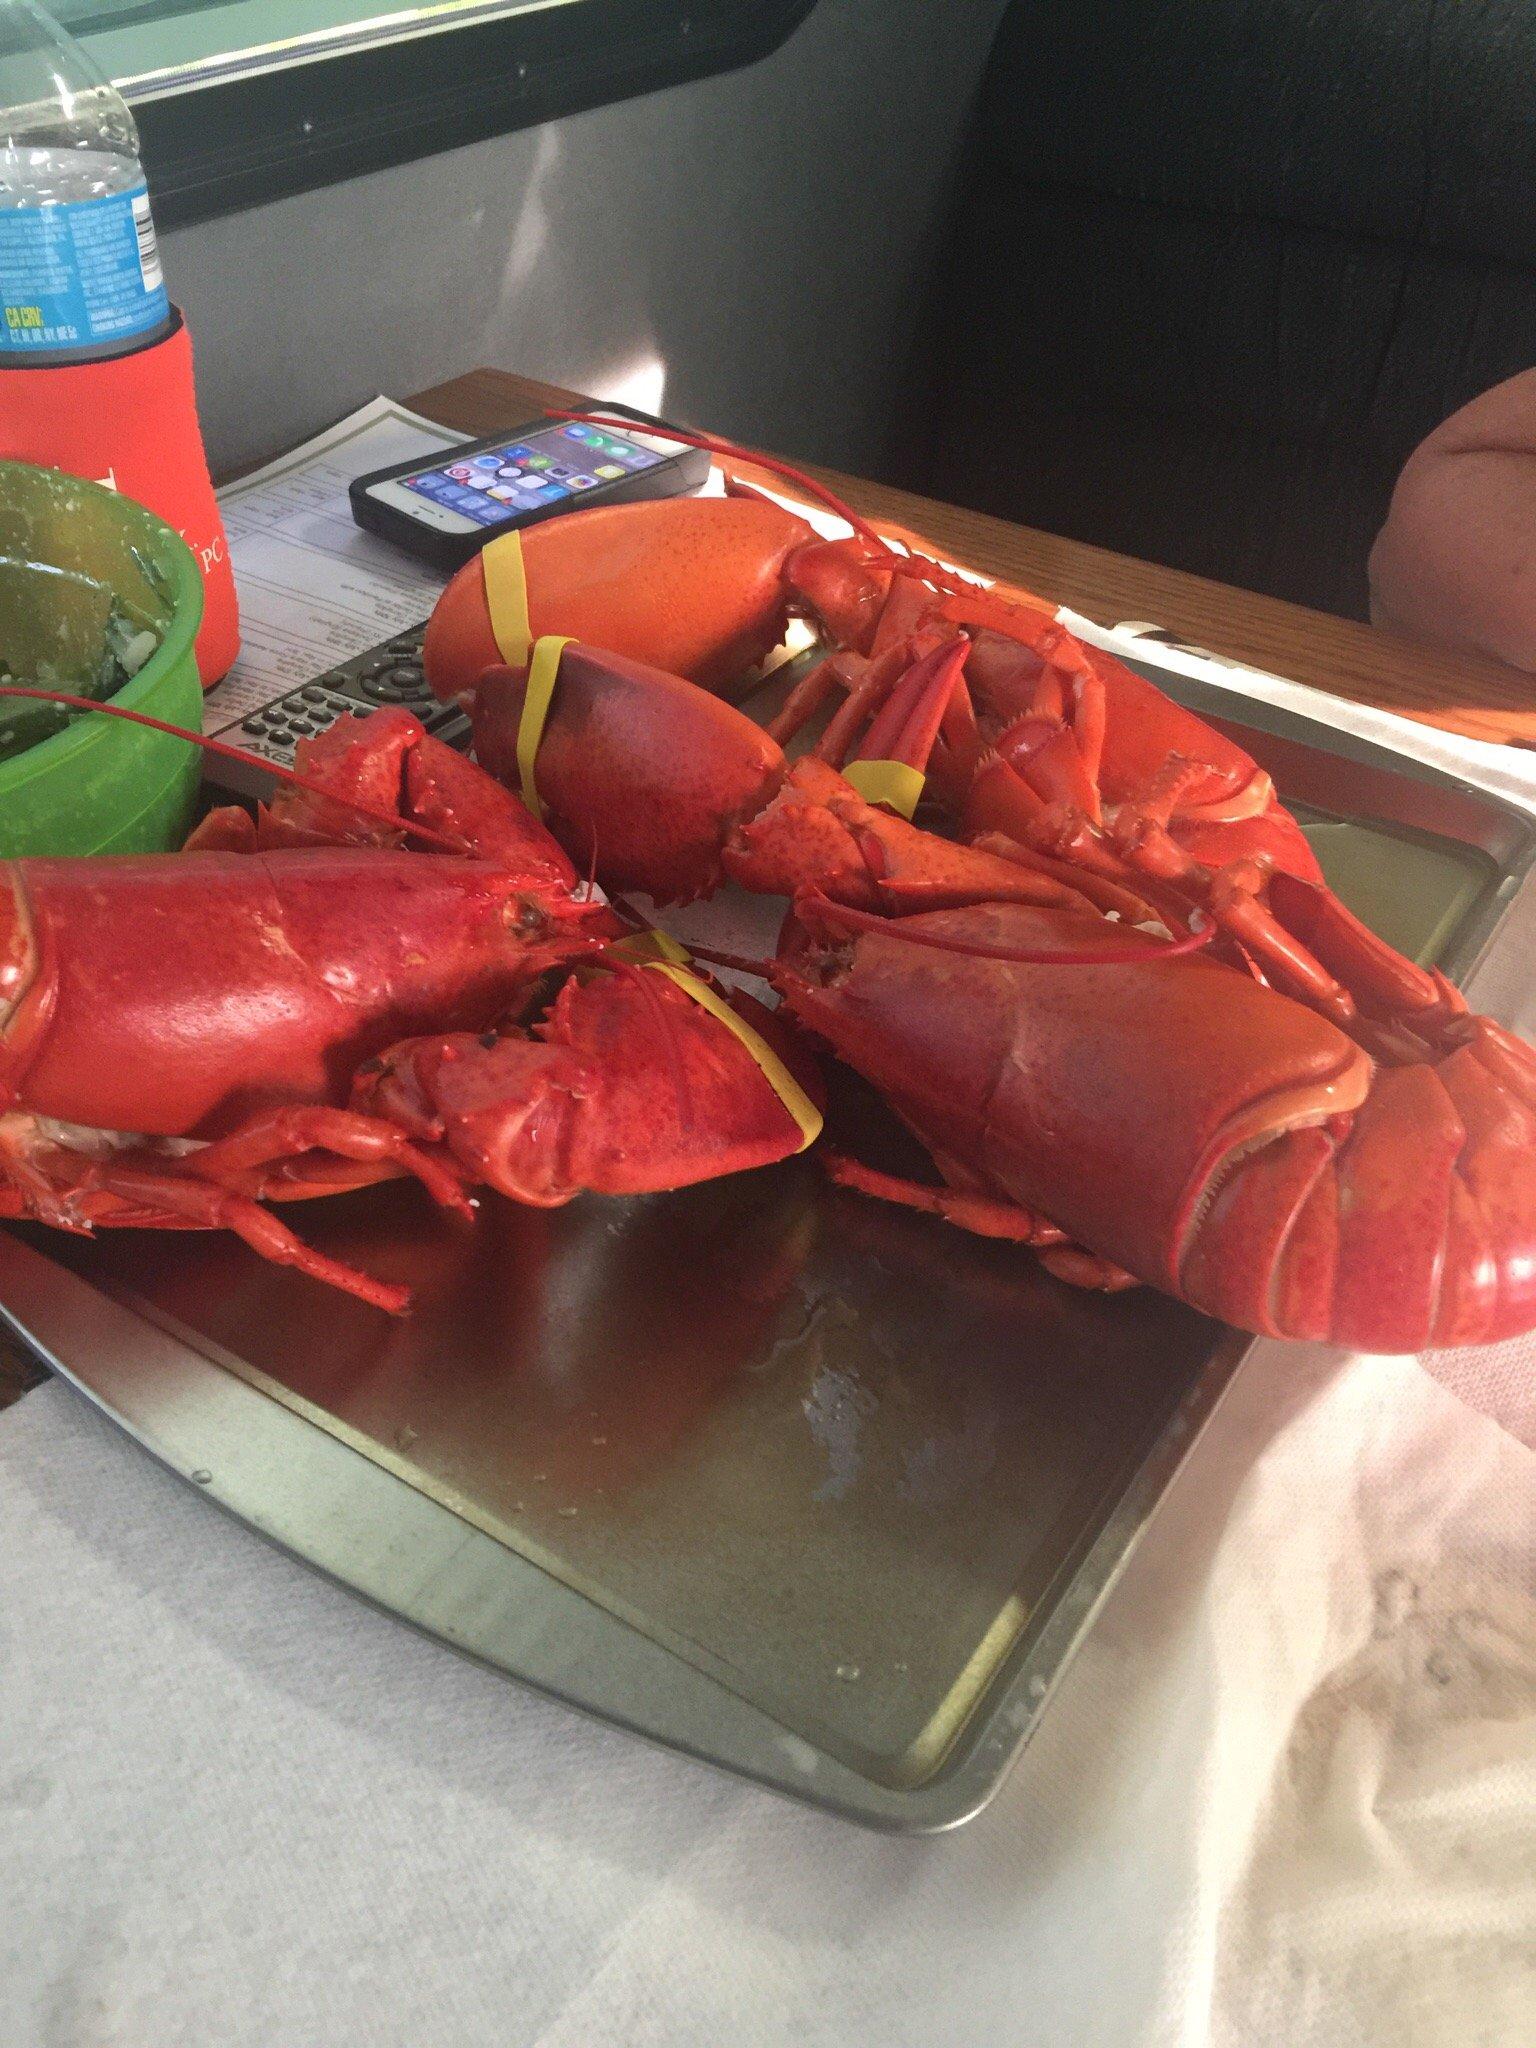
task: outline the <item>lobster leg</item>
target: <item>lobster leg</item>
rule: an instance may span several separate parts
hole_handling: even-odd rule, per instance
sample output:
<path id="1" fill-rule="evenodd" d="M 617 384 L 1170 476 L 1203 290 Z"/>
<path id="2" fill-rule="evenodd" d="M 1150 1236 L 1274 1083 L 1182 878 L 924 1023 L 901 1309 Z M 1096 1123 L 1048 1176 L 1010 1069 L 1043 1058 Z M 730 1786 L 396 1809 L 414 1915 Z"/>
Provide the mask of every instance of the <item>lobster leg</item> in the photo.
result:
<path id="1" fill-rule="evenodd" d="M 1193 904 L 1207 913 L 1260 963 L 1271 978 L 1345 1030 L 1355 1030 L 1358 1010 L 1352 995 L 1307 946 L 1297 939 L 1259 896 L 1266 876 L 1254 862 L 1239 862 L 1215 871 L 1194 860 L 1157 821 L 1142 815 L 1118 818 L 1115 837 L 1132 871 L 1173 885 Z"/>
<path id="2" fill-rule="evenodd" d="M 1260 963 L 1272 980 L 1352 1034 L 1379 1057 L 1406 1062 L 1431 1057 L 1455 1044 L 1445 1034 L 1466 1016 L 1466 1003 L 1442 975 L 1419 967 L 1373 933 L 1325 886 L 1242 859 L 1215 871 L 1198 862 L 1152 819 L 1121 816 L 1115 833 L 1134 871 L 1169 882 L 1206 911 Z M 1509 1038 L 1522 1057 L 1527 1050 Z"/>
<path id="3" fill-rule="evenodd" d="M 395 1315 L 405 1312 L 409 1290 L 376 1280 L 313 1249 L 249 1194 L 198 1177 L 195 1154 L 183 1161 L 141 1150 L 84 1150 L 57 1137 L 40 1138 L 31 1119 L 14 1115 L 0 1120 L 0 1215 L 34 1219 L 60 1229 L 87 1234 L 98 1224 L 151 1228 L 228 1229 L 268 1261 L 289 1266 Z"/>
<path id="4" fill-rule="evenodd" d="M 1064 883 L 1101 910 L 1114 913 L 1122 922 L 1139 923 L 1156 920 L 1166 922 L 1164 913 L 1147 895 L 1134 894 L 1130 888 L 1097 873 L 1022 844 L 999 832 L 988 832 L 974 842 L 977 851 L 990 852 Z"/>
<path id="5" fill-rule="evenodd" d="M 971 1190 L 924 1184 L 876 1170 L 849 1156 L 830 1151 L 822 1155 L 822 1164 L 834 1184 L 923 1213 L 936 1215 L 974 1234 L 1039 1248 L 1067 1244 L 1067 1235 L 1043 1216 L 1021 1205 Z"/>
<path id="6" fill-rule="evenodd" d="M 1270 866 L 1269 860 L 1238 857 L 1212 868 L 1176 839 L 1162 817 L 1184 775 L 1174 763 L 1148 806 L 1122 805 L 1104 833 L 1074 804 L 1046 805 L 1002 761 L 994 759 L 976 776 L 966 817 L 977 846 L 1003 852 L 998 833 L 1011 837 L 1049 873 L 1065 865 L 1083 892 L 1103 902 L 1090 877 L 1116 893 L 1137 885 L 1169 924 L 1194 907 L 1211 917 L 1279 986 L 1382 1054 L 1412 1057 L 1414 1046 L 1396 1027 L 1433 1025 L 1465 1008 L 1449 985 L 1406 960 L 1353 916 L 1325 885 Z"/>
<path id="7" fill-rule="evenodd" d="M 864 672 L 852 685 L 844 702 L 829 721 L 814 750 L 817 757 L 836 767 L 841 766 L 860 729 L 885 703 L 908 664 L 906 648 L 893 648 L 863 664 Z M 776 738 L 779 734 L 776 726 L 770 729 Z"/>
<path id="8" fill-rule="evenodd" d="M 1316 959 L 1349 987 L 1356 1000 L 1372 1014 L 1432 1026 L 1439 1020 L 1466 1012 L 1465 1002 L 1445 980 L 1410 961 L 1365 926 L 1329 889 L 1278 873 L 1270 881 L 1270 904 L 1278 919 L 1305 944 Z"/>
<path id="9" fill-rule="evenodd" d="M 290 1199 L 305 1192 L 309 1173 L 272 1171 L 316 1153 L 387 1174 L 412 1174 L 438 1204 L 468 1215 L 469 1205 L 457 1176 L 392 1124 L 351 1111 L 302 1104 L 256 1116 L 234 1133 L 185 1156 L 182 1162 L 196 1178 L 269 1197 L 281 1194 Z M 316 1192 L 335 1193 L 337 1182 L 321 1174 L 316 1181 Z M 372 1170 L 361 1177 L 368 1181 L 378 1176 Z M 351 1175 L 345 1184 L 356 1185 L 358 1177 Z"/>
<path id="10" fill-rule="evenodd" d="M 268 1262 L 292 1267 L 311 1278 L 357 1297 L 366 1303 L 396 1315 L 405 1313 L 410 1299 L 408 1288 L 380 1281 L 314 1249 L 257 1201 L 192 1177 L 125 1166 L 99 1169 L 90 1184 L 151 1212 L 143 1219 L 163 1228 L 168 1221 L 201 1228 L 230 1230 Z"/>
<path id="11" fill-rule="evenodd" d="M 800 731 L 818 715 L 838 688 L 853 692 L 867 672 L 868 665 L 863 658 L 847 651 L 837 651 L 823 658 L 794 686 L 781 709 L 765 728 L 769 737 L 781 747 L 787 746 Z"/>
<path id="12" fill-rule="evenodd" d="M 862 760 L 894 758 L 920 770 L 925 769 L 965 662 L 969 644 L 951 640 L 915 660 L 872 720 L 856 757 Z"/>
<path id="13" fill-rule="evenodd" d="M 822 1156 L 822 1165 L 835 1184 L 893 1204 L 940 1217 L 972 1234 L 1016 1243 L 1038 1251 L 1042 1264 L 1058 1278 L 1085 1289 L 1117 1293 L 1140 1284 L 1133 1275 L 1071 1241 L 1062 1230 L 1038 1213 L 1005 1199 L 970 1190 L 928 1185 L 883 1173 L 847 1156 L 831 1152 Z"/>

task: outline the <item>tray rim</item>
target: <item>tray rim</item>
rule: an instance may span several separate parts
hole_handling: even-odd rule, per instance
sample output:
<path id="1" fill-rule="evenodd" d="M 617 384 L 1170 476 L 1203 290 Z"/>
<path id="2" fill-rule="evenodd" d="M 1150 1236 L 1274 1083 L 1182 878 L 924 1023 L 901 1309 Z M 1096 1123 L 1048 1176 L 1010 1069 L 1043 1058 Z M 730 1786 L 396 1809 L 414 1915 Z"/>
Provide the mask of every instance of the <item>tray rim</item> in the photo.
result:
<path id="1" fill-rule="evenodd" d="M 1066 1669 L 1146 1534 L 1159 1503 L 1204 1432 L 1259 1338 L 1229 1329 L 1129 1466 L 1114 1508 L 1067 1562 L 979 1696 L 946 1757 L 926 1780 L 904 1786 L 861 1776 L 489 1534 L 219 1364 L 197 1345 L 0 1228 L 0 1320 L 48 1366 L 175 1475 L 287 1554 L 445 1646 L 604 1722 L 865 1827 L 907 1835 L 945 1831 L 974 1818 L 996 1795 L 1048 1706 Z M 1536 867 L 1536 815 L 1496 790 L 1370 738 L 1147 662 L 1160 688 L 1202 714 L 1445 791 L 1502 822 L 1513 849 L 1454 934 L 1439 965 L 1458 986 L 1473 976 Z M 376 1581 L 403 1519 L 444 1555 L 444 1570 L 494 1572 L 529 1625 L 511 1651 L 494 1638 L 508 1602 L 476 1628 L 451 1619 L 429 1601 L 412 1611 Z M 238 1418 L 217 1455 L 183 1441 L 162 1378 L 168 1373 L 184 1386 L 216 1391 L 220 1413 Z M 280 1447 L 283 1474 L 325 1474 L 336 1488 L 308 1501 L 308 1520 L 292 1497 L 264 1504 L 242 1445 Z M 133 1382 L 151 1361 L 162 1413 L 156 1422 Z M 104 1329 L 113 1339 L 82 1361 L 73 1348 Z M 333 1525 L 338 1494 L 359 1521 L 351 1531 Z M 586 1646 L 565 1640 L 570 1615 L 579 1610 Z M 366 1525 L 380 1533 L 371 1566 L 359 1537 Z M 7 1299 L 19 1277 L 32 1320 Z"/>

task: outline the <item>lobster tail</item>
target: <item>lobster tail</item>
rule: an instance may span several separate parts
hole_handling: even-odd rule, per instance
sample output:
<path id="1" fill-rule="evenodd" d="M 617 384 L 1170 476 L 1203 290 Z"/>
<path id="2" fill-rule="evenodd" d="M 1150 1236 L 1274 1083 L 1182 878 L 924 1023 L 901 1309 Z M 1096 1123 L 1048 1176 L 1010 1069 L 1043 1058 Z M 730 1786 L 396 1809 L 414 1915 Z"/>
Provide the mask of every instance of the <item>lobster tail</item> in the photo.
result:
<path id="1" fill-rule="evenodd" d="M 1527 1329 L 1536 1317 L 1536 1200 L 1528 1165 L 1536 1140 L 1536 1086 L 1526 1049 L 1484 1019 L 1470 1020 L 1467 1042 L 1438 1063 L 1379 1069 L 1360 1109 L 1334 1127 L 1288 1133 L 1235 1163 L 1212 1195 L 1180 1263 L 1177 1289 L 1201 1307 L 1266 1335 L 1326 1340 L 1386 1352 L 1490 1342 Z"/>

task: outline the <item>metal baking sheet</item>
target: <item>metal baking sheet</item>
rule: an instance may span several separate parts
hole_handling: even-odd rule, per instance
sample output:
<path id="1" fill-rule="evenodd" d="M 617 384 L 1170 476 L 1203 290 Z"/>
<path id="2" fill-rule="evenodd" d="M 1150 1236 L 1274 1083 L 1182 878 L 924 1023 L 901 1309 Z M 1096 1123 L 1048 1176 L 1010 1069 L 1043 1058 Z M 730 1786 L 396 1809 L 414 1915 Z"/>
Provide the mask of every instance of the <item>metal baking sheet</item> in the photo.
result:
<path id="1" fill-rule="evenodd" d="M 489 1199 L 471 1228 L 438 1216 L 404 1184 L 304 1209 L 302 1227 L 321 1246 L 417 1290 L 418 1313 L 400 1323 L 259 1262 L 226 1237 L 106 1235 L 93 1244 L 19 1231 L 0 1243 L 0 1301 L 20 1331 L 174 1468 L 290 1549 L 451 1643 L 605 1716 L 874 1825 L 915 1829 L 955 1824 L 983 1804 L 1032 1726 L 1066 1658 L 1249 1341 L 1151 1291 L 1099 1298 L 1060 1286 L 1025 1253 L 831 1189 L 804 1160 L 669 1196 L 535 1213 Z M 1403 949 L 1464 975 L 1488 941 L 1533 858 L 1525 815 L 1451 779 L 1277 709 L 1244 706 L 1178 678 L 1175 693 L 1229 723 L 1295 802 L 1340 892 Z M 909 1141 L 851 1081 L 833 1104 L 845 1138 L 881 1163 L 910 1164 Z"/>

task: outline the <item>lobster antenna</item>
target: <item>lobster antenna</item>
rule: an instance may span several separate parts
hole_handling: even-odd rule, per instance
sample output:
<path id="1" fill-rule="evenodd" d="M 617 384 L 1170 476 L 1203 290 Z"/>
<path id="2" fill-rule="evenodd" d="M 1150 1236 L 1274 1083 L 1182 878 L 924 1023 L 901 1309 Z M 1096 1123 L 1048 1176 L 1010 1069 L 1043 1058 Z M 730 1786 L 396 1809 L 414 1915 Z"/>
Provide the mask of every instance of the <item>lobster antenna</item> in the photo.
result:
<path id="1" fill-rule="evenodd" d="M 862 539 L 878 548 L 883 561 L 899 553 L 866 519 L 827 486 L 807 472 L 777 457 L 759 452 L 719 436 L 666 426 L 660 430 L 666 438 L 719 455 L 745 461 L 775 474 L 811 494 L 829 510 L 848 522 Z M 636 422 L 595 413 L 545 408 L 547 418 L 605 427 L 614 431 L 632 430 Z"/>
<path id="2" fill-rule="evenodd" d="M 401 830 L 436 843 L 440 848 L 460 855 L 469 851 L 468 843 L 444 832 L 331 790 L 317 779 L 275 763 L 241 747 L 125 707 L 66 692 L 33 686 L 0 683 L 0 695 L 53 703 L 76 711 L 119 719 L 187 741 L 212 754 L 263 770 L 277 779 L 396 830 Z"/>
<path id="3" fill-rule="evenodd" d="M 772 960 L 741 955 L 707 945 L 690 937 L 686 943 L 688 952 L 692 957 L 703 960 L 711 965 L 749 974 L 759 979 L 766 980 L 775 964 Z"/>
<path id="4" fill-rule="evenodd" d="M 851 929 L 904 940 L 908 943 L 973 958 L 993 959 L 1012 964 L 1066 965 L 1129 965 L 1193 954 L 1211 943 L 1219 928 L 1213 919 L 1205 919 L 1199 928 L 1185 936 L 1153 947 L 1110 946 L 1063 950 L 1003 946 L 911 929 L 908 919 L 889 919 L 834 902 L 813 888 L 799 898 L 834 923 L 840 921 Z"/>

